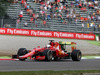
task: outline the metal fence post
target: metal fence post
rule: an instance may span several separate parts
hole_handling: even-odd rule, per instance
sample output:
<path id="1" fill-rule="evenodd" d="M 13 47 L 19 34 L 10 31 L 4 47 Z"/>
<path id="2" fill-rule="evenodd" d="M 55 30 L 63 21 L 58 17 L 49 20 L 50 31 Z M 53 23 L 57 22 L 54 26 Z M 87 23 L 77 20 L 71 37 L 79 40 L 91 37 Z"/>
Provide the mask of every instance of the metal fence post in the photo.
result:
<path id="1" fill-rule="evenodd" d="M 2 17 L 1 22 L 1 28 L 3 28 L 3 24 L 4 20 Z"/>

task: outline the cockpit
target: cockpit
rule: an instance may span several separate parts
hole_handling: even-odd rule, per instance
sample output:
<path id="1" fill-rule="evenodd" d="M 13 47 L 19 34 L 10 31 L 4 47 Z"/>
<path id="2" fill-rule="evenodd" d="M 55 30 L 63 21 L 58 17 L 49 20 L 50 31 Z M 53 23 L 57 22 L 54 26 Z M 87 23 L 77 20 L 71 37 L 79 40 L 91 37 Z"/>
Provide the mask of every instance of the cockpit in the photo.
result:
<path id="1" fill-rule="evenodd" d="M 49 43 L 52 47 L 53 46 L 55 45 L 54 40 L 48 40 L 51 42 Z"/>
<path id="2" fill-rule="evenodd" d="M 66 49 L 66 45 L 61 44 L 61 50 L 65 51 Z"/>
<path id="3" fill-rule="evenodd" d="M 46 45 L 47 48 L 50 48 L 51 45 Z"/>

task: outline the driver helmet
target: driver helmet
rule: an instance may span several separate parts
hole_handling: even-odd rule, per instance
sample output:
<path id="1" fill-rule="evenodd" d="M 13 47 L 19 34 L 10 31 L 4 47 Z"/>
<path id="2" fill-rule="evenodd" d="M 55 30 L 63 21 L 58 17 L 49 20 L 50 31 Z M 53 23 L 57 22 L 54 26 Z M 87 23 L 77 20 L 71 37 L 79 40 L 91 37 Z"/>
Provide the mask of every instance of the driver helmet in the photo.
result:
<path id="1" fill-rule="evenodd" d="M 48 48 L 51 46 L 49 45 L 45 46 Z"/>

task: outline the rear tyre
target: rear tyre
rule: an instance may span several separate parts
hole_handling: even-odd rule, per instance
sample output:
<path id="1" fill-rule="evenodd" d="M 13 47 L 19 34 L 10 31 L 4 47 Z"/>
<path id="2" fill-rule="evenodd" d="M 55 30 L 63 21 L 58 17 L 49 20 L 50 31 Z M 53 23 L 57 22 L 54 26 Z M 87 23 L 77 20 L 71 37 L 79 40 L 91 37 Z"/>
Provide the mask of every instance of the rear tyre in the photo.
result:
<path id="1" fill-rule="evenodd" d="M 71 54 L 72 60 L 75 61 L 80 61 L 82 56 L 82 54 L 80 50 L 73 50 L 73 52 Z"/>
<path id="2" fill-rule="evenodd" d="M 44 50 L 43 54 L 45 57 L 46 62 L 47 61 L 51 61 L 52 59 L 52 51 L 50 50 Z"/>
<path id="3" fill-rule="evenodd" d="M 27 49 L 25 48 L 20 48 L 18 51 L 17 55 L 19 56 L 17 57 L 22 56 L 28 53 Z M 24 60 L 28 58 L 26 58 L 22 59 L 18 59 L 21 61 L 26 61 Z"/>

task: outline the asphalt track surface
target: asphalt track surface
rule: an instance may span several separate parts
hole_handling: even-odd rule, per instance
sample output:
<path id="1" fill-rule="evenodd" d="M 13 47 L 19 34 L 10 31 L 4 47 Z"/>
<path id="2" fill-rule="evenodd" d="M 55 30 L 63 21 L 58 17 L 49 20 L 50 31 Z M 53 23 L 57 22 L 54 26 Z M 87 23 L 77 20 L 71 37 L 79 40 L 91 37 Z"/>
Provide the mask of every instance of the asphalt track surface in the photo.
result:
<path id="1" fill-rule="evenodd" d="M 0 71 L 36 71 L 51 70 L 55 71 L 68 70 L 100 70 L 100 59 L 83 59 L 80 61 L 65 60 L 53 61 L 49 62 L 43 61 L 38 61 L 27 59 L 29 60 L 24 61 L 14 60 L 0 60 Z"/>
<path id="2" fill-rule="evenodd" d="M 24 36 L 14 36 L 4 35 L 0 35 L 0 56 L 5 55 L 10 55 L 17 54 L 18 49 L 21 48 L 27 48 L 28 50 L 32 50 L 32 49 L 37 47 L 38 46 L 42 47 L 46 46 L 49 42 L 49 40 L 54 40 L 58 42 L 61 41 L 72 42 L 76 42 L 77 46 L 76 44 L 77 49 L 81 50 L 82 54 L 100 54 L 100 46 L 96 46 L 88 43 L 86 40 L 82 40 L 68 39 L 53 38 L 38 37 L 30 37 L 26 36 L 28 37 Z M 71 47 L 69 46 L 67 46 L 67 50 L 71 51 Z"/>

